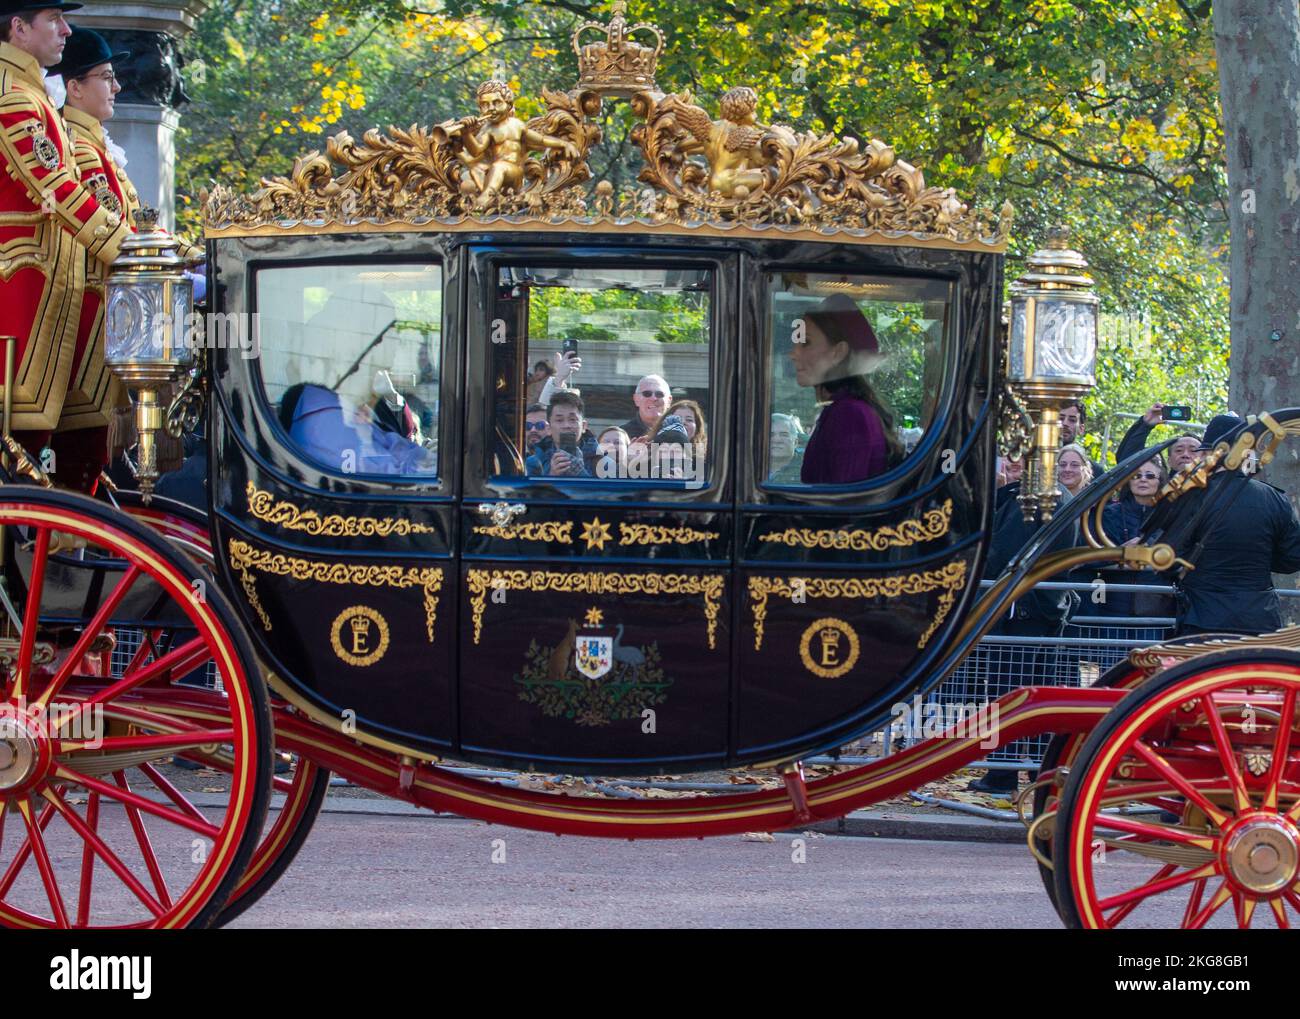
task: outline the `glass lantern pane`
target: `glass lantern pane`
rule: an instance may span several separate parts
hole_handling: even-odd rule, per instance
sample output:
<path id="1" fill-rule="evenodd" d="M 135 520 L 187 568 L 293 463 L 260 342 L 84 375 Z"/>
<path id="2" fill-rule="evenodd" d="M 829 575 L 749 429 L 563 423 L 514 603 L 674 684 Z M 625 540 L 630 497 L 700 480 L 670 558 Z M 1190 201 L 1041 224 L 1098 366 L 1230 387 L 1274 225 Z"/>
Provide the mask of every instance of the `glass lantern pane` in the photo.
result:
<path id="1" fill-rule="evenodd" d="M 1023 379 L 1025 372 L 1025 359 L 1026 305 L 1025 300 L 1013 300 L 1012 305 L 1012 311 L 1010 335 L 1009 366 L 1009 376 L 1013 379 Z"/>
<path id="2" fill-rule="evenodd" d="M 1035 375 L 1047 377 L 1091 377 L 1094 371 L 1096 348 L 1096 321 L 1094 305 L 1067 301 L 1039 300 L 1036 309 Z"/>
<path id="3" fill-rule="evenodd" d="M 110 286 L 106 320 L 106 360 L 110 363 L 158 360 L 162 354 L 163 320 L 163 284 L 156 282 L 127 283 Z"/>

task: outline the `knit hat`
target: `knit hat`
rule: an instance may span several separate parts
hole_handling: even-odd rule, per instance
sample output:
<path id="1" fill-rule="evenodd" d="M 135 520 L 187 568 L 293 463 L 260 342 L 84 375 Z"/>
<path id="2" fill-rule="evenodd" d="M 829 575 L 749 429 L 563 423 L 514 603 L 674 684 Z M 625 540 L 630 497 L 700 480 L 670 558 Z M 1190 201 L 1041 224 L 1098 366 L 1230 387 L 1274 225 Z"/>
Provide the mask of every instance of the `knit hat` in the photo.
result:
<path id="1" fill-rule="evenodd" d="M 1215 416 L 1207 425 L 1199 447 L 1200 451 L 1211 450 L 1242 424 L 1243 420 L 1235 414 L 1230 413 Z"/>

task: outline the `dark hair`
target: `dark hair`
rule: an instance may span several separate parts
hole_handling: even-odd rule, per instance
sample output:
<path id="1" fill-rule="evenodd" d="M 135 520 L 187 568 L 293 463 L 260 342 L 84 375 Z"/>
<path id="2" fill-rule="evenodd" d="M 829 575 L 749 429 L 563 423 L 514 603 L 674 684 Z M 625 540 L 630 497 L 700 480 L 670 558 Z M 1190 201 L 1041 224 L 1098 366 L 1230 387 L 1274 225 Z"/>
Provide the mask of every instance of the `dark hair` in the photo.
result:
<path id="1" fill-rule="evenodd" d="M 306 387 L 307 383 L 297 383 L 289 388 L 283 395 L 280 402 L 278 414 L 279 420 L 286 433 L 290 432 L 294 418 L 296 407 Z"/>
<path id="2" fill-rule="evenodd" d="M 540 368 L 545 370 L 548 375 L 555 375 L 555 370 L 548 360 L 538 360 L 533 366 L 533 370 L 535 371 Z"/>
<path id="3" fill-rule="evenodd" d="M 27 10 L 4 15 L 0 23 L 0 42 L 9 42 L 12 29 L 12 19 L 17 18 L 29 26 L 33 25 L 36 15 L 41 12 L 37 10 Z"/>
<path id="4" fill-rule="evenodd" d="M 1168 481 L 1169 473 L 1163 454 L 1158 454 L 1139 466 L 1139 470 L 1151 463 L 1157 464 L 1159 474 L 1158 485 L 1162 487 Z M 1125 484 L 1119 495 L 1119 501 L 1135 501 L 1136 497 L 1132 494 L 1131 485 L 1135 477 L 1131 476 Z"/>
<path id="5" fill-rule="evenodd" d="M 553 394 L 548 411 L 548 419 L 550 414 L 557 406 L 566 405 L 575 407 L 580 415 L 585 416 L 585 406 L 581 397 L 573 391 L 563 390 Z"/>
<path id="6" fill-rule="evenodd" d="M 547 407 L 539 403 L 534 403 L 527 406 L 526 411 L 526 415 L 538 412 L 548 413 Z"/>
<path id="7" fill-rule="evenodd" d="M 1058 410 L 1063 411 L 1072 407 L 1077 407 L 1081 423 L 1087 421 L 1087 412 L 1085 402 L 1081 399 L 1076 399 L 1064 403 L 1059 406 Z"/>
<path id="8" fill-rule="evenodd" d="M 828 380 L 820 384 L 818 388 L 828 397 L 843 392 L 868 404 L 876 413 L 881 420 L 886 444 L 887 462 L 890 467 L 902 462 L 906 455 L 904 448 L 895 430 L 893 414 L 882 400 L 877 396 L 865 375 L 852 375 L 840 379 Z"/>

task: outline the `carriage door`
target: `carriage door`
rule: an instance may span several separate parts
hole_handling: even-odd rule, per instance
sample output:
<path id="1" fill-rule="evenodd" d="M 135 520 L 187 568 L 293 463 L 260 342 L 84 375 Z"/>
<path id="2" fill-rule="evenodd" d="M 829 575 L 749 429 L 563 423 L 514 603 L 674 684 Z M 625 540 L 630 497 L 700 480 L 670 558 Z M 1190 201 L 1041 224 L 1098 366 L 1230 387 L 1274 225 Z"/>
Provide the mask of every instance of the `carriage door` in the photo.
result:
<path id="1" fill-rule="evenodd" d="M 734 257 L 620 248 L 570 248 L 559 258 L 552 248 L 477 248 L 470 256 L 466 444 L 462 514 L 459 703 L 461 743 L 467 754 L 545 768 L 659 770 L 720 762 L 726 757 L 731 639 L 729 586 L 733 533 L 731 446 L 737 288 Z M 546 380 L 564 349 L 575 350 L 582 367 L 548 400 Z"/>

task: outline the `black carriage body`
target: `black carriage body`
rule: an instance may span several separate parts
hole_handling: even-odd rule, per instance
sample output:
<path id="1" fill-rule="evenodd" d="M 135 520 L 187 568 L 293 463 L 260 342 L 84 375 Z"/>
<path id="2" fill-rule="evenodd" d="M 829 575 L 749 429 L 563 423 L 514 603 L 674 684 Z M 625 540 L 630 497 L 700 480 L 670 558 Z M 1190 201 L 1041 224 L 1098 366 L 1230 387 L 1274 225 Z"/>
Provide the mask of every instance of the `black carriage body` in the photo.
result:
<path id="1" fill-rule="evenodd" d="M 317 717 L 413 753 L 521 768 L 607 774 L 699 770 L 792 759 L 837 746 L 874 727 L 927 683 L 931 668 L 977 593 L 991 516 L 994 443 L 993 400 L 1002 256 L 995 252 L 922 246 L 598 232 L 407 232 L 219 237 L 211 242 L 215 312 L 226 315 L 258 313 L 258 274 L 273 267 L 439 265 L 443 287 L 437 442 L 443 460 L 436 480 L 390 480 L 323 469 L 290 442 L 263 387 L 264 360 L 240 349 L 211 349 L 211 522 L 218 570 L 264 660 L 292 700 Z M 510 296 L 498 287 L 501 266 L 701 269 L 710 295 L 710 472 L 698 488 L 568 483 L 552 478 L 499 476 L 489 469 L 496 437 L 484 407 L 500 371 L 493 359 L 494 314 Z M 766 314 L 773 271 L 857 273 L 929 281 L 949 294 L 947 332 L 929 427 L 907 460 L 863 485 L 811 490 L 763 482 L 760 461 L 769 428 L 763 378 L 772 342 Z M 572 677 L 573 644 L 591 634 L 608 637 L 623 678 L 607 687 Z M 504 527 L 479 509 L 505 503 L 524 512 Z"/>

